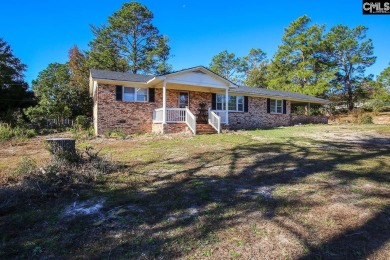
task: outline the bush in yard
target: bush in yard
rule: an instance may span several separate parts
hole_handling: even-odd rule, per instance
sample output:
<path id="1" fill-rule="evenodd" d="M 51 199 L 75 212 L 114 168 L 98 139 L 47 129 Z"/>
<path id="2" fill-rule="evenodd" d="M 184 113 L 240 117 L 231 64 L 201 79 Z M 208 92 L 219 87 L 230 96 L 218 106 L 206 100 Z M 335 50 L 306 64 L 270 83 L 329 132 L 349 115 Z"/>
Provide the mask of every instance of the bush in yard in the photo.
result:
<path id="1" fill-rule="evenodd" d="M 30 138 L 31 138 L 37 135 L 36 134 L 35 130 L 31 129 L 28 129 L 20 127 L 16 127 L 12 128 L 12 127 L 6 124 L 2 124 L 1 126 L 0 124 L 0 142 L 9 140 L 13 138 L 21 139 Z"/>
<path id="2" fill-rule="evenodd" d="M 104 135 L 106 137 L 119 138 L 124 139 L 126 138 L 126 134 L 124 133 L 122 129 L 118 128 L 114 128 L 116 129 L 111 129 L 105 132 Z"/>
<path id="3" fill-rule="evenodd" d="M 83 115 L 80 115 L 76 117 L 74 123 L 74 127 L 78 129 L 79 130 L 85 130 L 89 128 L 90 122 L 88 117 Z"/>
<path id="4" fill-rule="evenodd" d="M 5 141 L 10 139 L 14 136 L 14 132 L 13 132 L 12 128 L 7 125 L 0 125 L 0 139 L 1 141 Z"/>
<path id="5" fill-rule="evenodd" d="M 365 111 L 374 112 L 374 114 L 378 114 L 380 112 L 384 111 L 386 107 L 386 102 L 382 100 L 374 100 L 367 102 L 363 107 L 363 108 Z"/>
<path id="6" fill-rule="evenodd" d="M 37 168 L 37 164 L 36 161 L 28 157 L 23 157 L 18 165 L 12 172 L 12 176 L 16 178 L 27 176 L 35 172 Z"/>
<path id="7" fill-rule="evenodd" d="M 365 114 L 363 115 L 362 115 L 360 120 L 362 124 L 373 124 L 373 119 L 371 115 Z"/>
<path id="8" fill-rule="evenodd" d="M 365 113 L 364 109 L 354 109 L 351 113 L 351 114 L 353 117 L 353 123 L 364 124 L 373 124 L 373 119 L 371 115 Z"/>

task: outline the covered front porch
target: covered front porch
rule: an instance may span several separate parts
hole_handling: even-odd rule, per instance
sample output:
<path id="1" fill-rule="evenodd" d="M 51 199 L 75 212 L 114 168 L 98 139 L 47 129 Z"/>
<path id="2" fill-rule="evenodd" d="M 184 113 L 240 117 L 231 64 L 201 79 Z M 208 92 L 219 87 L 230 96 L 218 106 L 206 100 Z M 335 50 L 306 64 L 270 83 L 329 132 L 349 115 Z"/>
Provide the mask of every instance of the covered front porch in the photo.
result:
<path id="1" fill-rule="evenodd" d="M 198 134 L 197 127 L 205 128 L 207 124 L 212 127 L 217 133 L 220 133 L 223 125 L 228 125 L 228 110 L 222 110 L 212 109 L 212 100 L 216 94 L 224 96 L 224 108 L 228 107 L 228 94 L 231 83 L 212 76 L 210 72 L 206 72 L 201 70 L 197 70 L 181 74 L 176 73 L 171 75 L 167 75 L 160 84 L 156 88 L 156 101 L 161 101 L 161 107 L 156 108 L 153 112 L 153 125 L 170 125 L 166 127 L 161 126 L 159 131 L 162 132 L 168 127 L 175 127 L 170 124 L 184 125 L 194 134 Z"/>
<path id="2" fill-rule="evenodd" d="M 228 111 L 224 110 L 216 111 L 209 108 L 207 111 L 207 116 L 206 121 L 199 121 L 199 115 L 191 112 L 188 107 L 184 108 L 167 108 L 163 108 L 155 109 L 153 113 L 153 124 L 176 124 L 185 123 L 189 128 L 193 134 L 197 134 L 197 125 L 202 124 L 208 124 L 214 128 L 217 133 L 221 133 L 222 125 L 227 125 L 228 119 Z"/>

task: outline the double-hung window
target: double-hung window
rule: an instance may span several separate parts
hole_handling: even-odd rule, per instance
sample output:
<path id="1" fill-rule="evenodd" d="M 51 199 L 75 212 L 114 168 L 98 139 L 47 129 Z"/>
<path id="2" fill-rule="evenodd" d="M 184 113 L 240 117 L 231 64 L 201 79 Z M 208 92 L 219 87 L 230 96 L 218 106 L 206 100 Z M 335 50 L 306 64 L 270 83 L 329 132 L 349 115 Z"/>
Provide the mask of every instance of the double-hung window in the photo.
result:
<path id="1" fill-rule="evenodd" d="M 123 88 L 123 101 L 136 102 L 147 102 L 148 100 L 148 89 L 146 88 L 125 87 L 123 87 Z"/>
<path id="2" fill-rule="evenodd" d="M 180 92 L 179 95 L 179 108 L 184 108 L 189 106 L 189 92 Z"/>
<path id="3" fill-rule="evenodd" d="M 216 97 L 216 110 L 225 110 L 225 103 L 226 105 L 225 99 L 225 95 L 221 95 L 217 94 Z"/>
<path id="4" fill-rule="evenodd" d="M 270 102 L 270 112 L 273 113 L 278 114 L 282 114 L 283 112 L 283 100 L 281 100 L 271 99 Z"/>
<path id="5" fill-rule="evenodd" d="M 237 96 L 237 111 L 244 111 L 244 97 L 242 96 Z"/>
<path id="6" fill-rule="evenodd" d="M 237 109 L 237 97 L 235 96 L 229 96 L 228 107 L 229 111 L 236 111 Z"/>
<path id="7" fill-rule="evenodd" d="M 229 96 L 228 105 L 228 110 L 234 112 L 243 112 L 244 110 L 244 97 L 242 96 Z M 226 96 L 222 94 L 217 94 L 216 97 L 216 110 L 225 110 L 226 102 L 225 103 L 225 98 Z"/>

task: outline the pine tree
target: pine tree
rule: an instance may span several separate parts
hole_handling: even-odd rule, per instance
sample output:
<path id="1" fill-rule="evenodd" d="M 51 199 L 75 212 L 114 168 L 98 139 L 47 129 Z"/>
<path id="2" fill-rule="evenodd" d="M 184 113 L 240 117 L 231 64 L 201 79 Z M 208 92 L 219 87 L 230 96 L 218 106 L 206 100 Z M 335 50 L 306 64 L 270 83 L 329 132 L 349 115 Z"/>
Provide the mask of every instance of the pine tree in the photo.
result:
<path id="1" fill-rule="evenodd" d="M 24 73 L 27 67 L 26 65 L 21 62 L 19 58 L 15 57 L 11 48 L 6 41 L 0 38 L 0 121 L 15 124 L 15 117 L 14 113 L 21 113 L 23 108 L 33 105 L 35 103 L 33 98 L 34 96 L 32 92 L 28 91 L 28 85 L 24 79 Z"/>
<path id="2" fill-rule="evenodd" d="M 90 67 L 100 69 L 105 69 L 117 71 L 130 71 L 133 73 L 152 73 L 169 71 L 171 67 L 166 63 L 169 56 L 170 49 L 166 38 L 159 34 L 159 30 L 152 24 L 153 14 L 146 6 L 136 2 L 130 2 L 123 5 L 121 9 L 108 18 L 108 25 L 100 27 L 92 27 L 95 38 L 90 44 L 91 49 L 88 53 L 88 60 Z"/>
<path id="3" fill-rule="evenodd" d="M 282 45 L 280 45 L 269 68 L 268 83 L 269 88 L 290 91 L 322 97 L 329 91 L 330 87 L 329 82 L 333 74 L 332 68 L 326 62 L 323 56 L 322 43 L 323 38 L 324 26 L 314 25 L 310 25 L 311 20 L 308 16 L 303 16 L 292 22 L 288 28 L 286 28 L 282 40 Z"/>
<path id="4" fill-rule="evenodd" d="M 343 25 L 338 25 L 331 28 L 324 41 L 324 45 L 326 49 L 326 58 L 328 61 L 336 71 L 336 77 L 332 79 L 333 86 L 337 93 L 341 95 L 347 102 L 349 110 L 354 109 L 354 103 L 358 98 L 357 92 L 358 93 L 362 83 L 365 79 L 365 69 L 375 63 L 376 58 L 373 54 L 373 44 L 371 38 L 365 41 L 367 28 L 363 26 L 358 26 L 355 28 L 351 29 Z"/>

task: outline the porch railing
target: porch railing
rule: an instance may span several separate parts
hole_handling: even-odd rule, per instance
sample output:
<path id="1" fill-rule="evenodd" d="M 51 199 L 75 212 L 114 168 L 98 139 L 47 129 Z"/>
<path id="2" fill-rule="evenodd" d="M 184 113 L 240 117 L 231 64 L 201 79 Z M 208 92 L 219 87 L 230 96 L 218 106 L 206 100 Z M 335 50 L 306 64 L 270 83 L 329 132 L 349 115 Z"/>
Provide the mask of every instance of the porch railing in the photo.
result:
<path id="1" fill-rule="evenodd" d="M 166 119 L 167 123 L 178 122 L 185 122 L 186 120 L 186 109 L 184 108 L 167 108 L 166 111 Z"/>
<path id="2" fill-rule="evenodd" d="M 166 123 L 176 123 L 180 122 L 184 123 L 185 122 L 193 133 L 196 134 L 196 118 L 194 114 L 188 108 L 166 108 Z M 227 114 L 225 110 L 209 110 L 209 115 L 208 122 L 219 134 L 221 131 L 221 124 L 226 123 L 226 114 Z M 153 123 L 163 123 L 163 115 L 164 111 L 162 107 L 153 111 Z"/>
<path id="3" fill-rule="evenodd" d="M 223 124 L 227 122 L 226 117 L 226 110 L 212 110 L 212 112 L 213 112 L 220 117 L 220 122 Z"/>
<path id="4" fill-rule="evenodd" d="M 185 108 L 166 108 L 166 122 L 169 123 L 181 122 L 185 122 L 186 112 Z M 153 112 L 153 122 L 159 123 L 163 122 L 163 112 L 164 114 L 163 108 L 158 108 L 160 109 L 155 109 Z"/>
<path id="5" fill-rule="evenodd" d="M 169 123 L 177 123 L 181 122 L 183 123 L 185 122 L 193 133 L 196 134 L 196 118 L 194 114 L 187 108 L 166 108 L 166 122 Z M 162 123 L 163 121 L 163 115 L 164 111 L 162 107 L 153 111 L 153 122 L 158 123 Z"/>
<path id="6" fill-rule="evenodd" d="M 185 109 L 185 121 L 188 126 L 193 133 L 194 134 L 196 134 L 196 118 L 188 108 L 187 106 Z"/>
<path id="7" fill-rule="evenodd" d="M 214 111 L 209 110 L 209 117 L 208 121 L 211 126 L 219 133 L 221 132 L 221 117 L 217 115 Z"/>
<path id="8" fill-rule="evenodd" d="M 153 121 L 156 122 L 163 122 L 163 108 L 158 108 L 160 109 L 155 109 L 153 112 Z"/>

